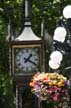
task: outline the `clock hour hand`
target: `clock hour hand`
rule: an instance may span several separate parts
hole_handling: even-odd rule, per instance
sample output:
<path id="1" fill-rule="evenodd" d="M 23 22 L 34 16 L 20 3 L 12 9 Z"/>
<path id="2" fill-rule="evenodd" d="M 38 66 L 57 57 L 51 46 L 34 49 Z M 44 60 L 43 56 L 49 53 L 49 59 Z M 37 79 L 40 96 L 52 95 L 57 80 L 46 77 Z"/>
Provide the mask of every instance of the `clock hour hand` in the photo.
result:
<path id="1" fill-rule="evenodd" d="M 29 59 L 27 61 L 35 65 L 38 65 L 36 63 Z M 25 61 L 26 61 L 27 58 L 24 58 Z M 27 62 L 25 62 L 25 63 L 26 63 Z"/>
<path id="2" fill-rule="evenodd" d="M 30 54 L 27 58 L 23 59 L 26 60 L 24 62 L 26 63 L 32 56 L 32 54 Z"/>

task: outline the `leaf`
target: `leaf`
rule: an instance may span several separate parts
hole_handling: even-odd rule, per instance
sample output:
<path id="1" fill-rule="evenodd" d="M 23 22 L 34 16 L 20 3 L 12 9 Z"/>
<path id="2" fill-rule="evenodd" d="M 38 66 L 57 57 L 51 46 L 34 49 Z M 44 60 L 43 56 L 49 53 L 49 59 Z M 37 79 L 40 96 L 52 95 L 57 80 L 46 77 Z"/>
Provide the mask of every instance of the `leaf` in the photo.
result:
<path id="1" fill-rule="evenodd" d="M 19 4 L 24 0 L 17 0 L 17 3 Z"/>
<path id="2" fill-rule="evenodd" d="M 53 3 L 57 3 L 62 1 L 61 0 L 54 0 Z"/>
<path id="3" fill-rule="evenodd" d="M 1 9 L 0 7 L 0 11 L 3 11 L 2 7 Z"/>

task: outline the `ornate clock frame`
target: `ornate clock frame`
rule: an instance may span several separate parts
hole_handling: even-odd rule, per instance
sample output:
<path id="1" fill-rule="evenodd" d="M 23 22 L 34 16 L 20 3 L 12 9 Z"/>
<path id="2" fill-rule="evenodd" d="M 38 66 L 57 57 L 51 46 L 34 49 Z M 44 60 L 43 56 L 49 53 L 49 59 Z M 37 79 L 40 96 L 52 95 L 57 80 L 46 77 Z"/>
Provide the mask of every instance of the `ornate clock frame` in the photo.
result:
<path id="1" fill-rule="evenodd" d="M 42 54 L 43 54 L 43 41 L 41 40 L 40 41 L 12 41 L 10 44 L 11 44 L 11 57 L 12 59 L 11 60 L 12 60 L 11 65 L 12 68 L 11 68 L 11 74 L 12 76 L 24 76 L 24 75 L 29 75 L 29 72 L 26 73 L 26 72 L 22 72 L 22 73 L 20 72 L 16 74 L 16 72 L 15 72 L 16 70 L 15 70 L 16 67 L 15 67 L 15 59 L 14 59 L 16 55 L 15 55 L 15 51 L 16 49 L 24 49 L 25 48 L 26 49 L 26 48 L 29 48 L 32 49 L 33 48 L 34 49 L 34 48 L 38 48 L 39 51 L 38 56 L 39 56 L 39 63 L 38 63 L 39 65 L 38 65 L 38 70 L 34 70 L 34 71 L 30 72 L 30 75 L 32 75 L 35 74 L 38 71 L 41 72 L 42 71 L 42 66 L 43 66 L 43 55 Z M 35 71 L 35 72 L 34 72 Z"/>

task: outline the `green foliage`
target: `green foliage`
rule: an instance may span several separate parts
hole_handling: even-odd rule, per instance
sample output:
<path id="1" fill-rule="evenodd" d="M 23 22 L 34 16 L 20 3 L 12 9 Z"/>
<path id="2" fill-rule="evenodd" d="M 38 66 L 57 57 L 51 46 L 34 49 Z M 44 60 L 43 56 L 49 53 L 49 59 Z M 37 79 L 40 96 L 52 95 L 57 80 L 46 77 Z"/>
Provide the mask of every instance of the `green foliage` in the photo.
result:
<path id="1" fill-rule="evenodd" d="M 12 23 L 13 29 L 15 36 L 16 36 L 22 31 L 24 23 L 24 0 L 0 0 L 0 108 L 2 107 L 3 108 L 14 108 L 14 100 L 13 85 L 11 79 L 10 80 L 8 73 L 9 75 L 9 68 L 8 70 L 9 65 L 8 58 L 8 49 L 9 47 L 7 41 L 6 43 L 7 30 L 7 26 L 10 20 Z M 62 15 L 62 11 L 65 6 L 71 3 L 71 0 L 31 0 L 32 2 L 32 11 L 31 16 L 32 28 L 37 35 L 40 36 L 40 26 L 42 18 L 43 16 L 45 20 L 45 28 L 52 36 L 55 28 L 56 28 L 56 24 L 58 17 Z M 18 34 L 16 34 L 17 32 Z"/>
<path id="2" fill-rule="evenodd" d="M 0 73 L 0 107 L 5 108 L 14 108 L 15 107 L 14 100 L 13 86 L 11 85 L 13 85 L 12 80 L 9 79 L 8 76 L 4 75 L 5 74 L 1 75 Z"/>
<path id="3" fill-rule="evenodd" d="M 11 78 L 10 80 L 8 73 L 9 75 L 9 69 L 8 56 L 8 43 L 5 41 L 1 39 L 0 42 L 0 107 L 7 108 L 14 108 L 15 105 L 14 100 L 13 84 Z"/>
<path id="4" fill-rule="evenodd" d="M 1 72 L 0 73 L 7 74 L 8 74 L 8 44 L 7 46 L 6 42 L 2 41 L 4 42 L 0 42 L 0 53 L 1 51 L 0 56 L 0 70 Z"/>

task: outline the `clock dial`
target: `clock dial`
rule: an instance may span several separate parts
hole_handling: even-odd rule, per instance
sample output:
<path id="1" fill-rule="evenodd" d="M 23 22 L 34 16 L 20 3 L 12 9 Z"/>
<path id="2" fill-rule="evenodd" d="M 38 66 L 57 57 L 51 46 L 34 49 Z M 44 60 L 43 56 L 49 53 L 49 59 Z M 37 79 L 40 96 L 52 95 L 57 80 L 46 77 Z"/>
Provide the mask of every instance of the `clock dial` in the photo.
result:
<path id="1" fill-rule="evenodd" d="M 16 66 L 20 69 L 24 71 L 30 71 L 28 72 L 35 70 L 37 70 L 39 62 L 38 49 L 38 48 L 33 49 L 35 48 L 25 48 L 27 49 L 23 48 L 25 49 L 19 49 L 21 50 L 17 51 L 16 56 Z"/>

